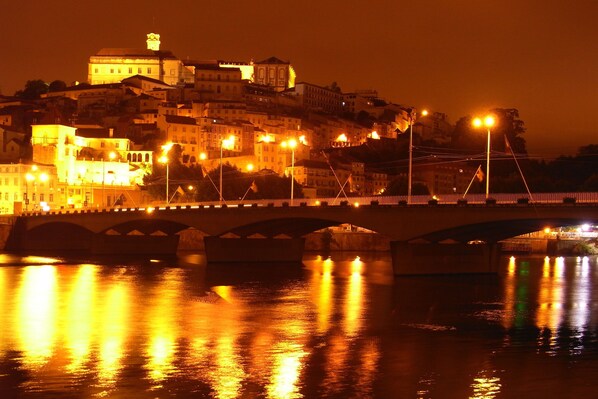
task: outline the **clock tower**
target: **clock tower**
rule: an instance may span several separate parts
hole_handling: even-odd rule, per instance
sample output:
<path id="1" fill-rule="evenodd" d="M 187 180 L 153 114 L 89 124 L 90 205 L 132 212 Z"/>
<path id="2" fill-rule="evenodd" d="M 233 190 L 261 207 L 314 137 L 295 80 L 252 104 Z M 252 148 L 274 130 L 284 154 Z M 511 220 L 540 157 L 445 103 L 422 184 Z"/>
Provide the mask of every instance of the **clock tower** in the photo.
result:
<path id="1" fill-rule="evenodd" d="M 155 51 L 159 51 L 160 49 L 160 34 L 150 33 L 148 34 L 147 35 L 147 49 Z"/>

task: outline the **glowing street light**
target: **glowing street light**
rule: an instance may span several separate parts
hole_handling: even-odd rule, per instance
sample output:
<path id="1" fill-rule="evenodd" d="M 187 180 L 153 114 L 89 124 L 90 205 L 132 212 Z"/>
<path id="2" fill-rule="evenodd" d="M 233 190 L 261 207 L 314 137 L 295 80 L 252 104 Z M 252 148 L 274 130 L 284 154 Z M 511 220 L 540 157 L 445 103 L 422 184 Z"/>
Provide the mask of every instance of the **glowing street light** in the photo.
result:
<path id="1" fill-rule="evenodd" d="M 163 155 L 159 158 L 159 162 L 165 164 L 166 168 L 166 204 L 169 204 L 169 160 L 167 156 Z"/>
<path id="2" fill-rule="evenodd" d="M 174 143 L 170 142 L 167 143 L 161 146 L 162 152 L 162 154 L 158 161 L 166 165 L 166 204 L 169 204 L 169 161 L 168 154 L 172 147 L 173 147 Z"/>
<path id="3" fill-rule="evenodd" d="M 294 139 L 288 139 L 290 140 L 283 141 L 280 145 L 284 148 L 290 148 L 291 150 L 292 157 L 291 161 L 291 186 L 290 205 L 293 206 L 294 194 L 294 167 L 295 153 L 295 149 L 297 145 L 297 141 Z"/>
<path id="4" fill-rule="evenodd" d="M 104 208 L 105 204 L 105 179 L 106 175 L 105 168 L 105 158 L 106 157 L 102 156 L 102 205 Z M 112 151 L 109 153 L 109 157 L 110 161 L 113 161 L 116 157 L 116 153 Z"/>
<path id="5" fill-rule="evenodd" d="M 29 182 L 33 181 L 35 180 L 35 176 L 31 173 L 27 173 L 25 176 L 26 182 L 25 209 L 26 212 L 28 210 L 29 198 L 29 192 L 28 188 L 29 186 Z"/>
<path id="6" fill-rule="evenodd" d="M 491 138 L 491 132 L 490 128 L 495 124 L 495 119 L 492 115 L 488 115 L 483 119 L 478 117 L 474 118 L 473 123 L 474 127 L 479 128 L 483 126 L 487 127 L 487 154 L 486 177 L 486 199 L 490 198 L 489 197 L 489 189 L 490 175 L 489 171 L 490 167 L 490 160 Z"/>
<path id="7" fill-rule="evenodd" d="M 409 116 L 409 131 L 410 129 L 409 138 L 409 154 L 408 177 L 408 184 L 407 203 L 409 204 L 411 203 L 412 187 L 412 174 L 413 152 L 413 125 L 416 119 L 417 115 L 416 110 L 412 109 Z M 421 116 L 428 116 L 428 110 L 422 110 Z"/>
<path id="8" fill-rule="evenodd" d="M 230 135 L 228 139 L 222 139 L 220 149 L 220 163 L 219 196 L 219 202 L 221 206 L 224 200 L 223 197 L 223 149 L 225 148 L 230 149 L 234 147 L 235 135 Z"/>
<path id="9" fill-rule="evenodd" d="M 42 183 L 47 182 L 49 178 L 48 174 L 43 172 L 38 174 L 38 166 L 32 164 L 31 171 L 25 174 L 26 185 L 25 200 L 25 211 L 29 210 L 28 209 L 28 205 L 30 201 L 29 194 L 29 182 L 33 182 L 35 192 L 36 190 L 36 185 L 35 181 L 38 180 L 42 182 Z M 35 193 L 34 196 L 35 198 Z"/>

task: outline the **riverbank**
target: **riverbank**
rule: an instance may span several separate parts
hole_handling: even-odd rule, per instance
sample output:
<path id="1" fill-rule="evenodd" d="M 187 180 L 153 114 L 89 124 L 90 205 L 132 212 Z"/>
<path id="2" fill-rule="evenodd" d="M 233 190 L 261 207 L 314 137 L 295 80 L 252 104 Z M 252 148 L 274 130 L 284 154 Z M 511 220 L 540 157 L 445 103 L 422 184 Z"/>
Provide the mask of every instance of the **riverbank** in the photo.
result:
<path id="1" fill-rule="evenodd" d="M 595 240 L 583 239 L 562 239 L 540 238 L 526 238 L 514 238 L 506 240 L 501 243 L 501 251 L 508 253 L 525 253 L 536 254 L 559 255 L 593 255 L 598 254 L 598 248 Z"/>

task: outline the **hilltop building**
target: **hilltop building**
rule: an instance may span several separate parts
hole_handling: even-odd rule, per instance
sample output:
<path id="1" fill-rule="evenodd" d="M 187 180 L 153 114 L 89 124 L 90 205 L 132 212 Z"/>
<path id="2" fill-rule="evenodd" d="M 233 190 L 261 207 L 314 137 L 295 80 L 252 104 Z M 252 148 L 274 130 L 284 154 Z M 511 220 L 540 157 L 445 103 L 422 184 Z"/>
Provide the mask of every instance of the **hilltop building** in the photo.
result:
<path id="1" fill-rule="evenodd" d="M 93 85 L 99 84 L 118 83 L 125 79 L 136 75 L 140 75 L 160 81 L 173 86 L 179 84 L 194 84 L 194 75 L 192 70 L 186 67 L 184 63 L 170 51 L 160 50 L 160 34 L 150 33 L 147 37 L 147 48 L 143 49 L 127 48 L 103 48 L 94 55 L 90 57 L 88 65 L 88 82 Z"/>
<path id="2" fill-rule="evenodd" d="M 269 59 L 254 63 L 254 75 L 253 83 L 260 85 L 271 87 L 274 91 L 281 92 L 295 86 L 296 74 L 290 62 L 281 60 L 275 57 L 267 58 Z"/>

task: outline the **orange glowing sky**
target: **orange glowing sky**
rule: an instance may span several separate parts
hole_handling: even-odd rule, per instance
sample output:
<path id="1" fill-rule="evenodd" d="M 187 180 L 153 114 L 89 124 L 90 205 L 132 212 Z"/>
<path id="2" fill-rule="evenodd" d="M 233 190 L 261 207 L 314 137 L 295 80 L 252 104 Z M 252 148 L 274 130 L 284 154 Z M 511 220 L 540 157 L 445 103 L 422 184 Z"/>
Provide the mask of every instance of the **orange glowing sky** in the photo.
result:
<path id="1" fill-rule="evenodd" d="M 594 0 L 422 0 L 307 0 L 292 2 L 277 0 L 231 0 L 113 1 L 66 0 L 43 2 L 5 2 L 2 6 L 3 21 L 0 25 L 0 91 L 10 96 L 30 79 L 86 81 L 88 57 L 104 47 L 145 47 L 146 32 L 161 33 L 162 47 L 183 59 L 259 60 L 272 56 L 291 61 L 300 80 L 324 86 L 336 80 L 343 91 L 374 88 L 388 101 L 447 113 L 451 121 L 496 107 L 517 108 L 528 129 L 525 135 L 529 153 L 548 157 L 574 153 L 579 146 L 598 142 L 598 119 L 593 115 L 598 105 L 598 22 L 598 1 Z"/>

